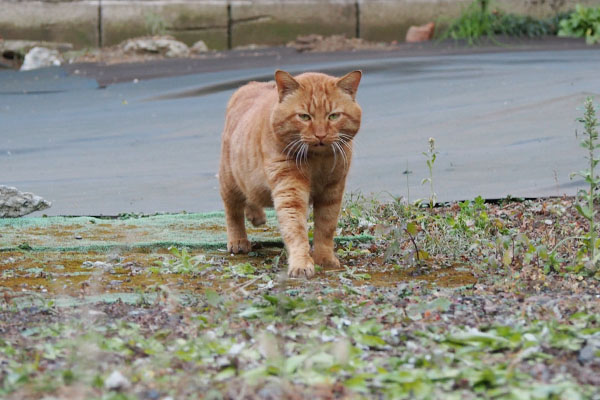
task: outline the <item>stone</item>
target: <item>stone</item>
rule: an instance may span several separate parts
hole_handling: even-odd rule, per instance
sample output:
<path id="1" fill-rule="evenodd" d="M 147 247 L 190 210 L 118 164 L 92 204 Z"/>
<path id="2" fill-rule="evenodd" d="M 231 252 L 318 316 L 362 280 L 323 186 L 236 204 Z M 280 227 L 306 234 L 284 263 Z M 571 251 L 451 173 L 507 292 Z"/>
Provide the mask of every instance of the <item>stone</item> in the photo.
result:
<path id="1" fill-rule="evenodd" d="M 299 36 L 293 41 L 288 43 L 287 46 L 295 49 L 300 52 L 320 52 L 343 51 L 347 51 L 367 49 L 382 48 L 386 46 L 379 43 L 375 43 L 367 42 L 359 38 L 347 38 L 343 35 L 333 35 L 326 37 L 316 34 L 311 34 L 309 35 Z"/>
<path id="2" fill-rule="evenodd" d="M 30 50 L 35 47 L 42 47 L 54 50 L 61 52 L 71 51 L 74 47 L 71 43 L 61 42 L 40 41 L 26 40 L 0 40 L 0 49 L 3 53 L 14 54 L 20 54 L 24 55 Z"/>
<path id="3" fill-rule="evenodd" d="M 435 22 L 430 22 L 426 24 L 419 26 L 412 26 L 407 30 L 405 41 L 408 43 L 416 43 L 431 40 L 433 36 L 435 28 Z"/>
<path id="4" fill-rule="evenodd" d="M 190 48 L 184 43 L 176 40 L 170 36 L 146 36 L 148 37 L 143 37 L 126 40 L 120 46 L 125 53 L 133 53 L 142 54 L 146 53 L 155 54 L 159 54 L 169 58 L 177 58 L 188 57 L 190 54 Z"/>
<path id="5" fill-rule="evenodd" d="M 208 52 L 209 49 L 203 40 L 198 40 L 200 41 L 195 42 L 193 46 L 190 49 L 191 53 L 196 54 L 198 54 Z"/>
<path id="6" fill-rule="evenodd" d="M 11 218 L 20 217 L 36 211 L 40 211 L 49 208 L 51 203 L 38 196 L 28 192 L 22 192 L 17 189 L 18 188 L 0 185 L 0 218 Z"/>
<path id="7" fill-rule="evenodd" d="M 62 64 L 63 60 L 59 52 L 55 50 L 43 47 L 34 47 L 26 53 L 23 64 L 20 69 L 22 71 L 32 70 L 40 68 L 55 66 L 59 66 Z"/>
<path id="8" fill-rule="evenodd" d="M 104 385 L 107 390 L 119 391 L 128 389 L 131 385 L 130 381 L 118 371 L 116 370 L 111 373 L 111 374 L 105 381 Z"/>
<path id="9" fill-rule="evenodd" d="M 596 335 L 588 338 L 585 344 L 579 352 L 577 356 L 579 363 L 583 365 L 594 362 L 595 363 L 600 363 L 600 335 Z"/>

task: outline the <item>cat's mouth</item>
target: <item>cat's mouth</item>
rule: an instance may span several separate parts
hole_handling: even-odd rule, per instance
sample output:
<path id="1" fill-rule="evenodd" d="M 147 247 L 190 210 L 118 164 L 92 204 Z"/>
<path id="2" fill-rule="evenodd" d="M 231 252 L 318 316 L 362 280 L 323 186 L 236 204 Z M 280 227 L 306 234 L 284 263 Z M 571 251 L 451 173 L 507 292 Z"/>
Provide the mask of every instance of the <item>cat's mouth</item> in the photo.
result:
<path id="1" fill-rule="evenodd" d="M 331 143 L 321 142 L 315 142 L 310 145 L 310 147 L 314 149 L 323 150 L 327 148 L 331 147 Z"/>

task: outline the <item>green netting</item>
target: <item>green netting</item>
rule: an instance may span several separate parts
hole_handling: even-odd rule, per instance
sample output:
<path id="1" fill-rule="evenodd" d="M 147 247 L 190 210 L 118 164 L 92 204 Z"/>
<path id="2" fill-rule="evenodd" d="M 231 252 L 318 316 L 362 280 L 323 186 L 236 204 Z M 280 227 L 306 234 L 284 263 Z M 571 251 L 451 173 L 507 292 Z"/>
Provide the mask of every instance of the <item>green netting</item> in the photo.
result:
<path id="1" fill-rule="evenodd" d="M 172 246 L 211 249 L 226 247 L 226 233 L 224 212 L 199 214 L 170 214 L 119 219 L 113 219 L 89 217 L 58 217 L 14 218 L 0 219 L 0 251 L 30 250 L 35 251 L 106 251 L 114 249 L 152 249 Z M 247 224 L 247 229 L 250 240 L 254 243 L 261 243 L 265 245 L 283 245 L 278 231 L 276 217 L 274 211 L 267 211 L 267 225 L 256 228 Z M 361 241 L 373 239 L 366 235 L 346 237 L 337 237 L 336 241 L 356 240 Z"/>

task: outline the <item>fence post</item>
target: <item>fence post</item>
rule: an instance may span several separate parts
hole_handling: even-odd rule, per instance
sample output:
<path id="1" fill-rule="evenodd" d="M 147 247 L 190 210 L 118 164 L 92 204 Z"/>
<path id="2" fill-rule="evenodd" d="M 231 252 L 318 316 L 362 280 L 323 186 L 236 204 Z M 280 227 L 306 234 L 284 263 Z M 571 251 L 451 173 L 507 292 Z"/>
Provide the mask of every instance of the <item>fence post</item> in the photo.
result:
<path id="1" fill-rule="evenodd" d="M 354 6 L 355 4 L 355 15 L 356 23 L 355 36 L 356 38 L 360 38 L 360 0 L 356 0 Z"/>
<path id="2" fill-rule="evenodd" d="M 97 44 L 99 48 L 103 48 L 103 29 L 102 8 L 102 0 L 98 0 L 97 19 Z"/>

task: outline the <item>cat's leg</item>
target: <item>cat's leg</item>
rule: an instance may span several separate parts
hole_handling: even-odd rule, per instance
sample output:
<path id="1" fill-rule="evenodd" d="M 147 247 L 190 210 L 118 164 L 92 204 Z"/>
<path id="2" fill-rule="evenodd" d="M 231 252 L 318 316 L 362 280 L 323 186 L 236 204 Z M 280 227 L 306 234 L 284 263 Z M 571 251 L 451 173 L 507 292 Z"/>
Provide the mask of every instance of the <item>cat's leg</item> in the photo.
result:
<path id="1" fill-rule="evenodd" d="M 306 219 L 309 197 L 309 186 L 306 180 L 290 174 L 291 176 L 281 178 L 277 180 L 272 191 L 273 199 L 280 227 L 281 234 L 287 249 L 288 255 L 288 276 L 293 277 L 298 277 L 303 276 L 310 277 L 314 275 L 314 263 L 310 254 L 310 248 L 308 240 L 307 219 Z"/>
<path id="2" fill-rule="evenodd" d="M 259 206 L 246 202 L 245 212 L 246 218 L 251 222 L 253 226 L 257 227 L 266 223 L 266 216 L 263 208 Z"/>
<path id="3" fill-rule="evenodd" d="M 229 253 L 248 253 L 251 249 L 251 244 L 247 238 L 245 227 L 244 218 L 245 199 L 243 195 L 234 189 L 223 188 L 223 184 L 222 187 L 221 194 L 224 202 L 227 230 L 227 236 L 228 240 L 227 249 Z"/>
<path id="4" fill-rule="evenodd" d="M 327 186 L 324 191 L 313 199 L 313 208 L 315 228 L 314 227 L 313 248 L 313 258 L 315 263 L 324 267 L 331 267 L 336 268 L 340 266 L 340 262 L 335 255 L 334 250 L 334 237 L 342 202 L 344 186 L 344 181 Z"/>

